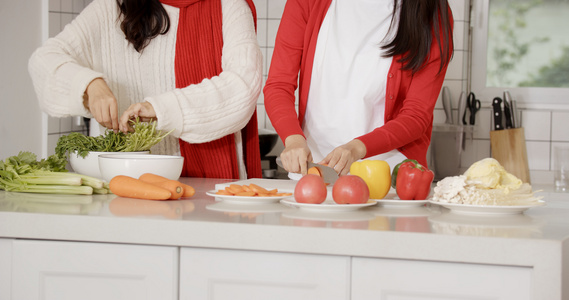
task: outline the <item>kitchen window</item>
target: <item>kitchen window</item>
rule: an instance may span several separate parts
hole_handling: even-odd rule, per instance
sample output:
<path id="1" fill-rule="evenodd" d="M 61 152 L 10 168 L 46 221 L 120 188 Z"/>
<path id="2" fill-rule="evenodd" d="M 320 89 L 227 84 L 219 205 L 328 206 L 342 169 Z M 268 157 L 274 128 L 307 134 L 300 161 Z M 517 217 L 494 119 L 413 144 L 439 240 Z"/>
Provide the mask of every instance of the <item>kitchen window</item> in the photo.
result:
<path id="1" fill-rule="evenodd" d="M 519 103 L 528 108 L 546 108 L 546 106 L 557 107 L 564 105 L 569 106 L 569 0 L 472 0 L 471 28 L 472 34 L 471 90 L 487 102 L 497 96 L 502 96 L 504 90 L 508 90 Z"/>

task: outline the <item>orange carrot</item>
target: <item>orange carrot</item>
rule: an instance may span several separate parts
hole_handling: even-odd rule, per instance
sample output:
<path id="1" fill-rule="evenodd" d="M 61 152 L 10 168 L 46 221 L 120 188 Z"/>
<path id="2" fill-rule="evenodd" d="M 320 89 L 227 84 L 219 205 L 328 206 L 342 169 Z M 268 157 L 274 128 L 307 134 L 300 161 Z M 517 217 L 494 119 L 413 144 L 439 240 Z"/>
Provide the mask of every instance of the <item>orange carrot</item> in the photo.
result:
<path id="1" fill-rule="evenodd" d="M 269 191 L 264 188 L 255 184 L 251 183 L 249 186 L 251 189 L 252 190 L 257 193 L 262 193 L 267 194 L 268 192 Z"/>
<path id="2" fill-rule="evenodd" d="M 140 176 L 139 177 L 140 180 L 150 183 L 154 183 L 164 181 L 170 180 L 169 178 L 163 177 L 163 176 L 151 173 L 145 173 Z"/>
<path id="3" fill-rule="evenodd" d="M 322 175 L 320 169 L 318 167 L 312 166 L 314 167 L 310 167 L 307 171 L 307 174 L 312 174 L 316 175 L 320 177 L 322 177 Z"/>
<path id="4" fill-rule="evenodd" d="M 181 198 L 184 193 L 184 189 L 179 181 L 173 180 L 165 180 L 167 181 L 163 181 L 152 183 L 151 184 L 164 188 L 170 191 L 172 196 L 168 199 L 170 200 L 177 200 Z"/>
<path id="5" fill-rule="evenodd" d="M 195 194 L 195 190 L 192 186 L 182 183 L 181 184 L 184 190 L 183 193 L 182 197 L 186 198 L 190 198 L 191 197 Z"/>
<path id="6" fill-rule="evenodd" d="M 112 193 L 118 196 L 142 199 L 157 200 L 168 200 L 171 196 L 171 192 L 166 189 L 143 181 L 138 179 L 127 176 L 121 175 L 116 175 L 109 183 L 109 187 Z"/>

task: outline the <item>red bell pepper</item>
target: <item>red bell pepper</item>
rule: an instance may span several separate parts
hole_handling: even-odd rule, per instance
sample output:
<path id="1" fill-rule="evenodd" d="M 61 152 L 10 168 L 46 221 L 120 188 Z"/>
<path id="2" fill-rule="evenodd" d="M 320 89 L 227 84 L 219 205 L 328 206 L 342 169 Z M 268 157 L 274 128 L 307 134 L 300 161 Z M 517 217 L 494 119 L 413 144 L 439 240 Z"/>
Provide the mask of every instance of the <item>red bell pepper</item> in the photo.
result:
<path id="1" fill-rule="evenodd" d="M 395 180 L 394 185 L 397 194 L 401 200 L 425 200 L 429 195 L 431 189 L 431 185 L 434 178 L 434 173 L 420 164 L 415 160 L 408 159 L 405 160 L 394 168 L 392 178 Z"/>

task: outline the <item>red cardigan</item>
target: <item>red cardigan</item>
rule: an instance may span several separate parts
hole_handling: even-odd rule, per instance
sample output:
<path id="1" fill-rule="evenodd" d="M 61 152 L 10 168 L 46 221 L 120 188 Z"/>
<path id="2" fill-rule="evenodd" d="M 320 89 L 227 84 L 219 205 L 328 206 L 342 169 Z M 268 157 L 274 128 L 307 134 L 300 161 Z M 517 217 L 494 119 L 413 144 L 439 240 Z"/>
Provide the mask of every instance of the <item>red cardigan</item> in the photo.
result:
<path id="1" fill-rule="evenodd" d="M 275 129 L 283 141 L 290 135 L 303 133 L 301 126 L 305 113 L 319 28 L 332 0 L 289 0 L 286 4 L 277 35 L 268 77 L 263 91 L 266 111 Z M 386 89 L 385 116 L 385 124 L 362 136 L 355 137 L 365 144 L 367 151 L 365 158 L 373 156 L 397 149 L 408 158 L 418 160 L 422 165 L 427 166 L 426 154 L 430 143 L 433 119 L 433 110 L 442 86 L 446 72 L 447 65 L 439 73 L 440 63 L 440 53 L 437 43 L 433 43 L 428 61 L 422 69 L 413 75 L 410 71 L 401 70 L 402 64 L 398 62 L 401 56 L 395 56 L 389 71 Z M 295 92 L 299 81 L 299 113 L 297 117 L 295 107 Z"/>

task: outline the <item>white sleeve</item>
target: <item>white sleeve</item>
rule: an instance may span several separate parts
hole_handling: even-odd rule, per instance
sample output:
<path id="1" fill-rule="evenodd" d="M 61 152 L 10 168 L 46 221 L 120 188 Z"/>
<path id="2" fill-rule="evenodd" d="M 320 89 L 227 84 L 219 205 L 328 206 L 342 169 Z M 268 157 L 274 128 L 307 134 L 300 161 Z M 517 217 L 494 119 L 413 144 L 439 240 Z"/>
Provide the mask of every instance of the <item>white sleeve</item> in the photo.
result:
<path id="1" fill-rule="evenodd" d="M 174 129 L 173 135 L 191 143 L 201 143 L 211 141 L 241 130 L 249 121 L 256 107 L 256 103 L 260 93 L 262 84 L 262 56 L 258 43 L 251 11 L 245 0 L 222 0 L 223 28 L 222 71 L 219 75 L 190 86 L 145 99 L 151 103 L 156 111 L 158 122 L 158 129 L 166 131 Z"/>
<path id="2" fill-rule="evenodd" d="M 28 62 L 28 69 L 42 110 L 50 115 L 57 117 L 64 117 L 76 115 L 90 117 L 90 112 L 83 107 L 83 96 L 87 86 L 93 79 L 103 77 L 103 74 L 92 69 L 92 52 L 93 46 L 90 41 L 95 40 L 100 30 L 101 17 L 112 18 L 112 14 L 116 17 L 116 13 L 112 13 L 112 7 L 108 6 L 115 1 L 103 0 L 95 0 L 83 10 L 79 16 L 65 27 L 63 31 L 56 36 L 47 40 L 42 46 L 35 50 Z"/>

